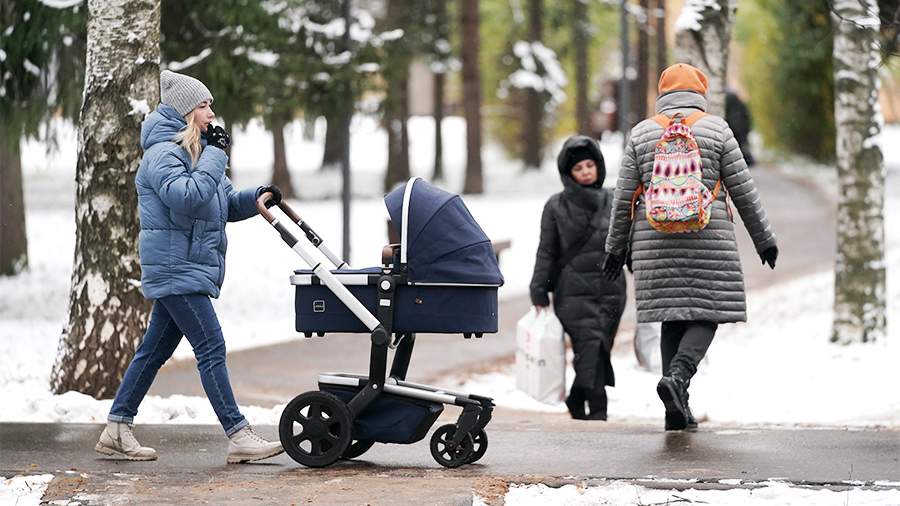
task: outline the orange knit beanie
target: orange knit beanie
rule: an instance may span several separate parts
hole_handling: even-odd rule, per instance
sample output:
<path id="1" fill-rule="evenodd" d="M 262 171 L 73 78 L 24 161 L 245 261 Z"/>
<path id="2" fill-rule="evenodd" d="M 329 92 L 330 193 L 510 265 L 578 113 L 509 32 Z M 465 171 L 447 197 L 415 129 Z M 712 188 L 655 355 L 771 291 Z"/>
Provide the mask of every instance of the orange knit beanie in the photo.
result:
<path id="1" fill-rule="evenodd" d="M 701 94 L 706 95 L 708 88 L 708 78 L 702 71 L 690 65 L 683 63 L 676 63 L 663 71 L 658 84 L 658 91 L 660 95 L 673 91 L 686 90 L 693 91 Z"/>

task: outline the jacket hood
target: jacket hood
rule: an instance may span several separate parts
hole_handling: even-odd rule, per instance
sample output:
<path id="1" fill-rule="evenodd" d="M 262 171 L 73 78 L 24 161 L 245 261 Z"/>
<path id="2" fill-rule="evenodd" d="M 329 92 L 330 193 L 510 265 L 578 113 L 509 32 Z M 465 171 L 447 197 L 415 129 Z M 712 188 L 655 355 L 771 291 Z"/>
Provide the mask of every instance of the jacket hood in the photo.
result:
<path id="1" fill-rule="evenodd" d="M 149 115 L 142 124 L 141 135 L 141 147 L 145 150 L 156 144 L 163 142 L 172 141 L 176 134 L 186 127 L 187 123 L 184 119 L 173 107 L 166 104 L 160 104 L 156 110 Z"/>
<path id="2" fill-rule="evenodd" d="M 698 93 L 690 91 L 676 91 L 661 95 L 657 98 L 655 108 L 656 113 L 660 114 L 679 109 L 695 109 L 703 111 L 707 111 L 708 105 L 707 99 L 702 95 Z"/>
<path id="3" fill-rule="evenodd" d="M 570 169 L 572 164 L 573 154 L 576 150 L 581 150 L 586 149 L 591 155 L 598 168 L 598 179 L 595 187 L 602 187 L 606 174 L 604 159 L 601 152 L 597 141 L 589 137 L 580 135 L 570 137 L 564 142 L 557 159 L 558 170 L 563 184 L 567 188 L 571 185 L 579 186 L 572 177 Z"/>

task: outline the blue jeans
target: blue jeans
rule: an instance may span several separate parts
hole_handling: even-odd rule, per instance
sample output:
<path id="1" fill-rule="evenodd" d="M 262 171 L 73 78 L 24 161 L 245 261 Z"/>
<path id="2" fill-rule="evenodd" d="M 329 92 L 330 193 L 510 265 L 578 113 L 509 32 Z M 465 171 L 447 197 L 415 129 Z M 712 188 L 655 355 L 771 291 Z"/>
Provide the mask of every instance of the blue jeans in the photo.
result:
<path id="1" fill-rule="evenodd" d="M 160 367 L 171 357 L 182 337 L 186 336 L 193 349 L 204 390 L 227 436 L 230 436 L 249 424 L 235 402 L 227 371 L 225 343 L 221 328 L 209 297 L 205 295 L 192 294 L 169 296 L 155 300 L 148 328 L 125 374 L 117 392 L 108 419 L 113 422 L 132 423 L 139 406 L 150 387 Z"/>

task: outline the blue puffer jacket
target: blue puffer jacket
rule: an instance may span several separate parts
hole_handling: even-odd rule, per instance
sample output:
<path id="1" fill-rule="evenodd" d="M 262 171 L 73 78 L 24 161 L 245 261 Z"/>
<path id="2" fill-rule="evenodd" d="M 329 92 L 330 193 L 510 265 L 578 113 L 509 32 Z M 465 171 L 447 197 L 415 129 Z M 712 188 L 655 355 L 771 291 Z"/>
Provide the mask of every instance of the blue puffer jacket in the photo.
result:
<path id="1" fill-rule="evenodd" d="M 135 178 L 140 218 L 139 252 L 142 270 L 142 290 L 145 297 L 155 299 L 171 295 L 200 294 L 218 297 L 224 279 L 227 242 L 225 231 L 226 221 L 239 221 L 257 215 L 255 200 L 259 188 L 236 192 L 225 174 L 227 155 L 219 148 L 205 145 L 196 165 L 192 168 L 189 153 L 173 141 L 174 136 L 186 126 L 185 120 L 173 107 L 162 104 L 143 122 L 141 136 L 144 155 Z"/>

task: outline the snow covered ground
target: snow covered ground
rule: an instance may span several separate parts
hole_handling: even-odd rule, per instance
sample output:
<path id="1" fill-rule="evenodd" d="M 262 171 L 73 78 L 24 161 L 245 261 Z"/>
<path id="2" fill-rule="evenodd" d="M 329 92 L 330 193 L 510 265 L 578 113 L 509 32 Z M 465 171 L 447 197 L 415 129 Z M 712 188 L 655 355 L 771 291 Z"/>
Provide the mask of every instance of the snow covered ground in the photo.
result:
<path id="1" fill-rule="evenodd" d="M 843 491 L 794 486 L 779 482 L 769 482 L 751 484 L 752 488 L 734 488 L 726 490 L 703 490 L 693 489 L 681 490 L 645 487 L 615 480 L 608 485 L 583 487 L 574 485 L 552 488 L 542 484 L 534 485 L 512 485 L 503 500 L 506 506 L 534 506 L 564 505 L 568 506 L 607 505 L 663 505 L 683 503 L 691 503 L 723 505 L 764 505 L 768 506 L 813 504 L 821 506 L 872 505 L 900 504 L 900 490 L 865 490 L 857 488 Z M 476 495 L 473 500 L 473 505 L 486 505 L 485 501 Z"/>
<path id="2" fill-rule="evenodd" d="M 54 477 L 51 473 L 41 475 L 19 475 L 7 478 L 0 476 L 0 505 L 31 506 L 36 506 L 41 504 L 41 499 L 47 487 Z"/>
<path id="3" fill-rule="evenodd" d="M 749 297 L 750 325 L 724 326 L 692 388 L 692 404 L 714 424 L 900 426 L 900 391 L 879 386 L 897 383 L 900 321 L 900 220 L 900 191 L 890 186 L 888 207 L 890 312 L 894 323 L 884 344 L 842 347 L 827 344 L 831 299 L 831 273 L 816 275 Z M 42 421 L 95 422 L 104 420 L 111 401 L 97 401 L 75 392 L 53 397 L 46 388 L 60 332 L 64 324 L 74 244 L 74 135 L 64 125 L 60 152 L 47 157 L 42 144 L 28 143 L 23 145 L 30 270 L 14 278 L 0 278 L 0 356 L 4 357 L 0 375 L 0 421 Z M 229 225 L 228 271 L 222 297 L 215 302 L 230 351 L 294 339 L 292 295 L 286 276 L 302 264 L 260 218 Z M 500 297 L 525 295 L 537 243 L 539 215 L 546 197 L 561 188 L 551 155 L 541 171 L 523 175 L 517 163 L 504 159 L 496 147 L 487 147 L 485 157 L 487 195 L 466 197 L 466 203 L 491 238 L 513 240 L 500 262 L 507 280 Z M 359 117 L 354 121 L 353 155 L 356 198 L 352 215 L 352 264 L 359 266 L 377 265 L 386 236 L 380 179 L 386 156 L 384 135 L 369 118 Z M 315 140 L 304 140 L 299 123 L 288 129 L 289 162 L 302 197 L 294 206 L 336 251 L 340 251 L 340 202 L 318 198 L 335 193 L 320 183 L 331 177 L 314 172 L 321 156 L 322 130 L 317 128 Z M 660 410 L 654 392 L 656 375 L 640 371 L 631 357 L 614 357 L 618 387 L 609 391 L 611 418 L 643 418 Z M 250 186 L 266 182 L 271 162 L 271 141 L 256 123 L 235 133 L 234 162 L 236 187 Z M 205 398 L 176 396 L 146 399 L 137 423 L 218 423 Z M 511 367 L 489 375 L 457 379 L 469 390 L 494 396 L 503 407 L 563 412 L 565 407 L 540 405 L 515 390 Z M 462 180 L 464 124 L 456 117 L 445 123 L 447 188 L 458 191 Z M 411 126 L 413 174 L 429 175 L 432 126 L 427 118 L 415 118 Z M 244 408 L 252 423 L 276 423 L 281 409 Z M 621 151 L 612 141 L 603 145 L 608 167 L 617 167 Z M 891 168 L 900 169 L 900 152 L 886 152 Z M 176 352 L 177 357 L 192 356 L 186 341 Z M 889 136 L 900 139 L 900 128 L 891 127 Z M 611 170 L 606 183 L 613 184 L 616 170 Z"/>

